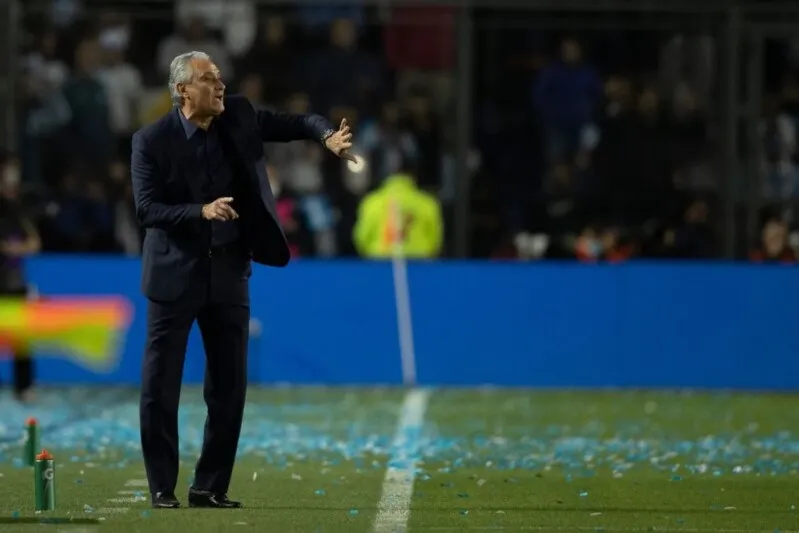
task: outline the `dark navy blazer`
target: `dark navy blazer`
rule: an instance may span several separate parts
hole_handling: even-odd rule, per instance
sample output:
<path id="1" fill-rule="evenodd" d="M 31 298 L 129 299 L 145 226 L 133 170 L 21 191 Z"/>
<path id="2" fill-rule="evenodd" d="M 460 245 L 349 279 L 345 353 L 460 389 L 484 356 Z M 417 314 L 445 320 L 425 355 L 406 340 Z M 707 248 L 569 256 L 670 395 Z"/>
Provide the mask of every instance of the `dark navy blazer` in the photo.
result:
<path id="1" fill-rule="evenodd" d="M 162 118 L 136 132 L 132 140 L 131 175 L 137 219 L 145 229 L 142 262 L 142 289 L 148 298 L 163 300 L 174 300 L 184 293 L 197 268 L 207 260 L 211 243 L 211 224 L 202 218 L 202 205 L 208 201 L 204 199 L 200 164 L 181 123 L 179 110 L 175 108 Z M 234 173 L 243 187 L 235 192 L 232 206 L 240 213 L 239 228 L 242 240 L 256 263 L 281 267 L 288 264 L 290 255 L 285 236 L 277 217 L 274 198 L 268 181 L 263 143 L 313 140 L 320 142 L 335 130 L 326 118 L 316 115 L 291 115 L 255 109 L 245 97 L 233 95 L 224 98 L 225 111 L 216 118 L 220 142 Z"/>

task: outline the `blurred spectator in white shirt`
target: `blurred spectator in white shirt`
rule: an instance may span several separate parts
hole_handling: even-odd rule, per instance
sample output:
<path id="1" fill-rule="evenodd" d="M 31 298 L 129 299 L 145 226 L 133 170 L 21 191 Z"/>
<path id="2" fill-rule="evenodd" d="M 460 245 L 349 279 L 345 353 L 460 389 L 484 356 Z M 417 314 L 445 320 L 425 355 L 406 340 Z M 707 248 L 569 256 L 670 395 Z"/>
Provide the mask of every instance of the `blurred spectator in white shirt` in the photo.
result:
<path id="1" fill-rule="evenodd" d="M 254 41 L 257 29 L 257 14 L 254 4 L 249 0 L 177 0 L 176 5 L 176 16 L 178 23 L 182 25 L 188 23 L 194 18 L 201 18 L 207 25 L 209 29 L 220 32 L 225 47 L 229 54 L 235 57 L 240 56 L 249 50 Z"/>

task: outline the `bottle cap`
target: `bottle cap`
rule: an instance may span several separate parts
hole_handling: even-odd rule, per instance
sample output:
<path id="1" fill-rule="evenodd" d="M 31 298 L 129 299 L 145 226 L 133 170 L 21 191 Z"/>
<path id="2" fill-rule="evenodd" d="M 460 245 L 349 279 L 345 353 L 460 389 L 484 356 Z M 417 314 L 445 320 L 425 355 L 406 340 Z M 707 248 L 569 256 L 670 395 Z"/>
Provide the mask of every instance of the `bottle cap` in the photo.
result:
<path id="1" fill-rule="evenodd" d="M 37 460 L 52 460 L 53 458 L 52 454 L 51 454 L 45 449 L 43 449 L 41 453 L 39 453 L 36 457 Z"/>
<path id="2" fill-rule="evenodd" d="M 33 426 L 38 424 L 36 419 L 32 417 L 29 417 L 26 421 L 26 426 Z"/>

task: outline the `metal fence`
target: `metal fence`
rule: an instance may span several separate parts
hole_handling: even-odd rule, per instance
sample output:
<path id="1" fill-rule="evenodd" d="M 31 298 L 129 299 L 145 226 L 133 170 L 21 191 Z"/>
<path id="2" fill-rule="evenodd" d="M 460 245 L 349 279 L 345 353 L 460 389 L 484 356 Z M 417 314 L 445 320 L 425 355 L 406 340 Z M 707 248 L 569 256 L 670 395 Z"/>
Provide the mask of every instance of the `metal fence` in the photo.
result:
<path id="1" fill-rule="evenodd" d="M 279 14 L 292 37 L 303 35 L 281 74 L 265 63 L 262 72 L 245 60 L 247 44 L 230 58 L 237 86 L 249 81 L 282 106 L 303 91 L 323 113 L 345 112 L 359 119 L 390 114 L 395 103 L 410 109 L 421 104 L 419 87 L 423 87 L 424 104 L 438 113 L 437 127 L 417 143 L 421 151 L 436 149 L 426 183 L 440 195 L 447 219 L 448 256 L 491 255 L 490 245 L 524 228 L 550 227 L 563 205 L 556 200 L 565 175 L 583 173 L 581 164 L 604 169 L 588 178 L 594 186 L 581 191 L 585 221 L 625 219 L 627 225 L 640 225 L 651 212 L 672 216 L 678 204 L 669 200 L 676 192 L 706 199 L 717 236 L 716 256 L 737 257 L 757 243 L 762 210 L 769 206 L 791 218 L 795 194 L 788 178 L 770 175 L 763 131 L 769 97 L 786 88 L 793 57 L 788 41 L 799 31 L 799 7 L 792 3 L 725 0 L 682 1 L 498 0 L 425 1 L 379 0 L 356 4 L 325 2 L 263 0 L 253 12 L 263 26 Z M 702 136 L 686 127 L 676 138 L 684 143 L 679 156 L 657 149 L 665 137 L 656 132 L 630 139 L 626 146 L 621 136 L 614 151 L 596 152 L 597 140 L 612 138 L 612 127 L 592 122 L 591 127 L 571 131 L 577 145 L 571 170 L 563 169 L 562 135 L 547 125 L 541 103 L 560 101 L 536 99 L 536 79 L 547 59 L 558 55 L 564 38 L 575 39 L 588 63 L 596 68 L 604 100 L 620 106 L 658 108 L 661 113 L 683 113 L 687 109 L 701 117 Z M 131 22 L 130 48 L 154 101 L 164 84 L 163 62 L 158 62 L 159 42 L 171 35 L 175 14 L 172 2 L 85 1 L 86 11 L 95 19 L 121 17 Z M 358 27 L 362 47 L 374 61 L 360 71 L 327 72 L 304 61 L 328 34 L 315 25 L 312 8 L 320 19 L 334 7 L 349 9 Z M 4 16 L 0 16 L 0 33 L 8 62 L 26 52 L 32 22 L 52 8 L 52 2 L 3 2 Z M 12 130 L 18 102 L 13 96 L 15 70 L 6 65 L 7 78 L 0 88 L 4 97 L 2 143 L 12 146 L 17 136 Z M 339 102 L 326 97 L 332 86 L 344 98 Z M 314 75 L 297 78 L 291 70 L 296 67 Z M 777 56 L 786 60 L 772 66 L 768 58 Z M 334 191 L 346 205 L 346 192 Z M 296 85 L 283 84 L 282 74 Z"/>

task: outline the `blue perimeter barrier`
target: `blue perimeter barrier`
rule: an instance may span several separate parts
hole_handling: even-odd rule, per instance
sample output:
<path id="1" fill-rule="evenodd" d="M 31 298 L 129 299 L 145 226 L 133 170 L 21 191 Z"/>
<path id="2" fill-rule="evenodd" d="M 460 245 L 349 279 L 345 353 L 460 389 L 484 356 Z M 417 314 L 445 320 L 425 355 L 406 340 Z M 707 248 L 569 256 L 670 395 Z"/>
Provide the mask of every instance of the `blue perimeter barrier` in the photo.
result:
<path id="1" fill-rule="evenodd" d="M 408 272 L 419 383 L 427 385 L 476 385 L 566 387 L 681 387 L 770 389 L 799 389 L 799 272 L 792 267 L 739 264 L 695 264 L 634 263 L 602 266 L 560 263 L 411 262 Z M 296 261 L 283 270 L 255 266 L 251 281 L 252 315 L 263 323 L 263 334 L 250 345 L 250 383 L 345 384 L 400 384 L 401 368 L 391 263 L 343 261 Z M 49 384 L 138 384 L 145 341 L 145 301 L 140 292 L 140 261 L 126 258 L 44 256 L 29 261 L 30 280 L 46 295 L 117 294 L 130 298 L 137 310 L 118 368 L 110 374 L 95 374 L 62 359 L 39 359 L 37 381 Z M 202 383 L 204 368 L 202 343 L 196 327 L 190 338 L 184 377 L 187 383 Z M 8 376 L 7 360 L 0 375 Z"/>

